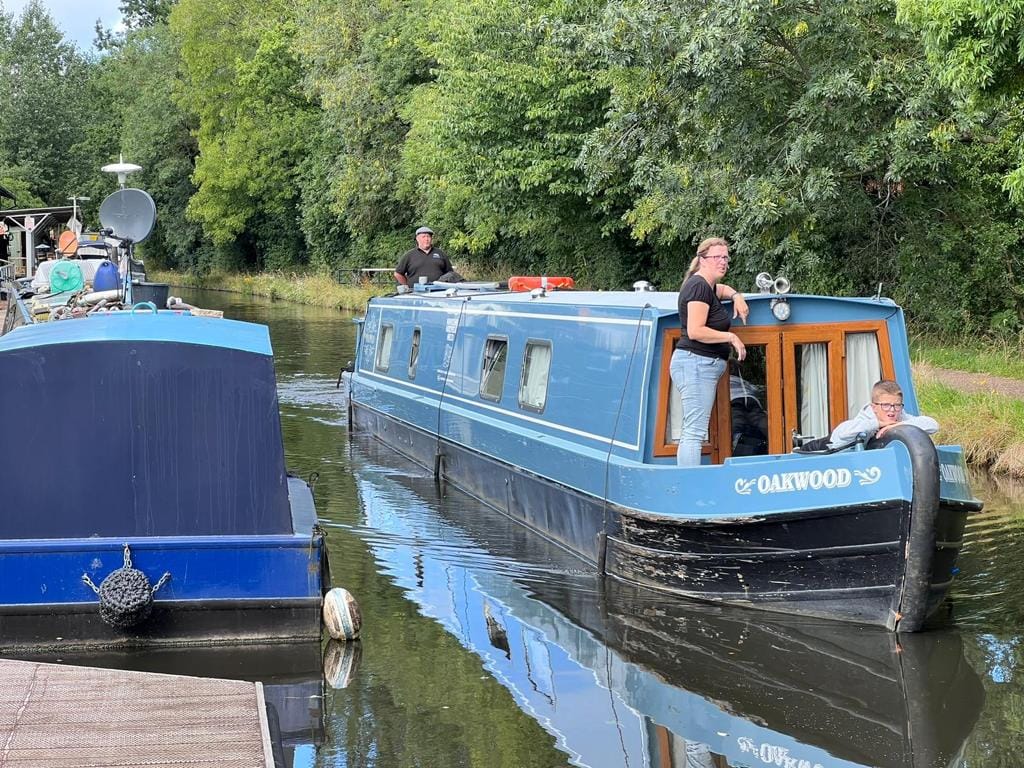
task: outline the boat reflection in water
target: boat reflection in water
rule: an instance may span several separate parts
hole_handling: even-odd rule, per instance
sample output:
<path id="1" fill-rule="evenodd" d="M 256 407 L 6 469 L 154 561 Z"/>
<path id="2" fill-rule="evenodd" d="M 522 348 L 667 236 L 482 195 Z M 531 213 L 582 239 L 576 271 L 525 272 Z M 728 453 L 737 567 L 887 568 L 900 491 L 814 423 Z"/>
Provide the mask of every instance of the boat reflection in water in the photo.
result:
<path id="1" fill-rule="evenodd" d="M 314 765 L 317 750 L 324 741 L 325 731 L 323 661 L 320 641 L 243 645 L 239 646 L 175 647 L 127 651 L 80 650 L 58 657 L 39 653 L 11 652 L 9 658 L 123 670 L 261 682 L 263 686 L 271 744 L 276 765 L 296 768 Z"/>
<path id="2" fill-rule="evenodd" d="M 461 494 L 443 495 L 433 479 L 369 440 L 353 438 L 353 463 L 368 528 L 364 533 L 380 565 L 430 617 L 434 618 L 478 656 L 523 709 L 552 734 L 574 764 L 589 766 L 674 766 L 690 768 L 882 766 L 924 768 L 955 765 L 984 703 L 981 682 L 965 660 L 959 635 L 948 629 L 903 636 L 837 622 L 780 616 L 680 601 L 580 571 L 578 562 L 516 524 L 488 511 Z"/>

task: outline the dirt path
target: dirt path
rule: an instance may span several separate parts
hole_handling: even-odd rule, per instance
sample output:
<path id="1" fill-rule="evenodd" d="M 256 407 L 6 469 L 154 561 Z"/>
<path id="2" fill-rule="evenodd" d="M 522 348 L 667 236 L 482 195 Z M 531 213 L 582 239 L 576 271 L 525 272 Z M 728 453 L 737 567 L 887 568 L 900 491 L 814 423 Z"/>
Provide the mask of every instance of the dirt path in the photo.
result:
<path id="1" fill-rule="evenodd" d="M 1024 400 L 1024 381 L 1010 378 L 933 367 L 926 364 L 921 363 L 913 365 L 915 378 L 933 379 L 952 388 L 965 392 L 992 392 L 1017 399 Z"/>

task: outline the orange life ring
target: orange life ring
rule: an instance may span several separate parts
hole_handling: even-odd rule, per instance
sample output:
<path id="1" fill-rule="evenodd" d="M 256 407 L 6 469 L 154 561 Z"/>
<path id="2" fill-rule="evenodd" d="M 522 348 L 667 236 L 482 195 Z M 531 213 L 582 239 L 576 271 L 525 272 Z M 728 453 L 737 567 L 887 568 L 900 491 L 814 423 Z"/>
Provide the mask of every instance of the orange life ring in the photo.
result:
<path id="1" fill-rule="evenodd" d="M 510 291 L 528 291 L 542 287 L 549 289 L 574 289 L 574 281 L 572 277 L 562 276 L 514 276 L 509 278 L 508 285 Z"/>

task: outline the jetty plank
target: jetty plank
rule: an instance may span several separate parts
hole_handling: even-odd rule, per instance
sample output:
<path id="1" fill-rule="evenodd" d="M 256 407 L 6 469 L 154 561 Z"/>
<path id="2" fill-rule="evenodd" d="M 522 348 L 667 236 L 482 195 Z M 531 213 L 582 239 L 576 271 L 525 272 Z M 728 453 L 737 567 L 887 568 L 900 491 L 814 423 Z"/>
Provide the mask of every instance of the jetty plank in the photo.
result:
<path id="1" fill-rule="evenodd" d="M 0 766 L 7 768 L 34 766 L 90 768 L 140 766 L 148 768 L 214 765 L 229 768 L 274 768 L 261 683 L 257 683 L 7 660 L 0 660 Z"/>

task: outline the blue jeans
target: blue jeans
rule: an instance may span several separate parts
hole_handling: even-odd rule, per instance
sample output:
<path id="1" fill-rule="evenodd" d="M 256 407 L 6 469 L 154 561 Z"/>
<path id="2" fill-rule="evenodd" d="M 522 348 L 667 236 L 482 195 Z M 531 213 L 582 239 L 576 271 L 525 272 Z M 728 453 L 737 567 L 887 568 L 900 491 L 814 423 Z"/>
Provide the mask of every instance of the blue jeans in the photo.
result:
<path id="1" fill-rule="evenodd" d="M 724 359 L 706 357 L 684 350 L 677 349 L 673 353 L 670 363 L 670 375 L 675 386 L 680 393 L 682 405 L 682 428 L 677 450 L 677 465 L 682 466 L 699 466 L 701 462 L 701 446 L 707 434 L 718 382 L 727 367 Z"/>

